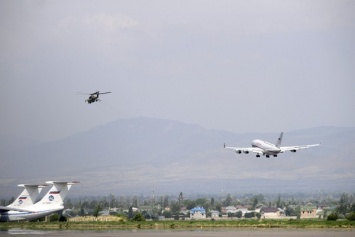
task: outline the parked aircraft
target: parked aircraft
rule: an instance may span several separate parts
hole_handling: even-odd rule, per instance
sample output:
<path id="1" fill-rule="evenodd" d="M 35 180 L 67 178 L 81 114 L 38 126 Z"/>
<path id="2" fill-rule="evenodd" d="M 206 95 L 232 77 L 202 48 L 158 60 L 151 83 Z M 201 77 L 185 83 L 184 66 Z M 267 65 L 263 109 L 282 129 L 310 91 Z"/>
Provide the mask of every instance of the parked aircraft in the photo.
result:
<path id="1" fill-rule="evenodd" d="M 53 213 L 62 211 L 64 209 L 63 202 L 66 196 L 72 185 L 79 182 L 66 182 L 48 181 L 47 184 L 51 184 L 53 185 L 44 197 L 38 202 L 32 205 L 24 207 L 5 206 L 7 207 L 0 206 L 0 221 L 12 221 L 27 220 L 31 220 L 43 217 Z"/>
<path id="2" fill-rule="evenodd" d="M 224 143 L 224 148 L 235 150 L 236 153 L 239 154 L 243 153 L 247 154 L 251 152 L 257 153 L 255 157 L 260 157 L 260 155 L 265 155 L 267 159 L 268 158 L 269 158 L 271 154 L 272 156 L 277 157 L 278 154 L 287 151 L 296 152 L 297 150 L 306 149 L 312 147 L 321 145 L 319 144 L 321 143 L 309 145 L 291 146 L 289 146 L 281 147 L 282 138 L 283 136 L 283 132 L 282 131 L 275 145 L 268 142 L 257 139 L 252 141 L 251 145 L 253 146 L 251 147 L 245 148 L 231 147 L 227 147 Z"/>
<path id="3" fill-rule="evenodd" d="M 23 192 L 9 205 L 6 207 L 9 207 L 20 208 L 29 206 L 35 204 L 36 200 L 40 193 L 42 189 L 43 188 L 49 185 L 45 184 L 40 184 L 42 185 L 34 184 L 20 184 L 16 186 L 22 187 L 24 188 Z"/>

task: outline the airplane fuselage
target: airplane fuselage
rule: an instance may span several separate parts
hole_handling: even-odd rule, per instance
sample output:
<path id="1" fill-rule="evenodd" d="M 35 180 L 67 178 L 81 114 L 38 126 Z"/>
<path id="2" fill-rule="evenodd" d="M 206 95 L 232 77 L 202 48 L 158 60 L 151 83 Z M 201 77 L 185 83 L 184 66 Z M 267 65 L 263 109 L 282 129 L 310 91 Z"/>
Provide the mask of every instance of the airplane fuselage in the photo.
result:
<path id="1" fill-rule="evenodd" d="M 253 140 L 251 144 L 253 148 L 259 148 L 264 151 L 262 152 L 267 155 L 276 155 L 281 152 L 281 149 L 277 147 L 273 144 L 260 140 L 256 139 L 258 140 Z"/>
<path id="2" fill-rule="evenodd" d="M 27 211 L 29 212 L 21 211 L 10 211 L 2 213 L 0 213 L 0 222 L 16 221 L 27 220 L 32 220 L 44 217 L 50 214 L 61 211 L 65 208 L 63 207 L 59 207 L 49 210 L 43 210 L 35 212 L 36 211 Z"/>

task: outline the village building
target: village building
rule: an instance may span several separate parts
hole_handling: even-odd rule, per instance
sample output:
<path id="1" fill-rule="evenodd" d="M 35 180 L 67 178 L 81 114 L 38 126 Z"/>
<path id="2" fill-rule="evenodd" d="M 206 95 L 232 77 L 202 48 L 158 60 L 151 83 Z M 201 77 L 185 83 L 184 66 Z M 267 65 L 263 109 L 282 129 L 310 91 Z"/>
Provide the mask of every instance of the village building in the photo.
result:
<path id="1" fill-rule="evenodd" d="M 281 214 L 279 208 L 273 207 L 264 207 L 260 209 L 261 218 L 264 219 L 276 219 L 280 218 Z"/>
<path id="2" fill-rule="evenodd" d="M 302 219 L 303 218 L 315 218 L 319 217 L 317 215 L 317 208 L 316 206 L 312 206 L 308 205 L 306 206 L 301 206 L 300 218 Z"/>
<path id="3" fill-rule="evenodd" d="M 215 210 L 212 210 L 211 213 L 211 218 L 218 218 L 220 216 L 220 212 Z"/>
<path id="4" fill-rule="evenodd" d="M 230 214 L 238 214 L 240 211 L 242 217 L 247 213 L 251 212 L 255 212 L 247 209 L 251 206 L 246 206 L 238 205 L 236 206 L 232 206 L 222 207 L 221 210 L 222 215 L 226 216 Z"/>
<path id="5" fill-rule="evenodd" d="M 237 211 L 237 209 L 233 206 L 228 206 L 226 207 L 225 208 L 225 212 L 226 214 L 231 213 L 236 213 Z"/>
<path id="6" fill-rule="evenodd" d="M 153 206 L 140 206 L 139 209 L 139 211 L 144 212 L 142 211 L 151 212 L 153 208 L 151 207 Z"/>
<path id="7" fill-rule="evenodd" d="M 238 205 L 235 207 L 237 212 L 240 211 L 242 212 L 242 216 L 244 216 L 246 212 L 247 213 L 251 211 L 248 210 L 249 206 L 244 206 Z"/>
<path id="8" fill-rule="evenodd" d="M 325 214 L 325 212 L 322 208 L 318 207 L 317 211 L 316 209 L 316 214 L 318 218 L 324 218 Z"/>
<path id="9" fill-rule="evenodd" d="M 206 212 L 204 208 L 199 206 L 196 207 L 190 210 L 190 218 L 193 219 L 205 219 L 206 217 Z"/>

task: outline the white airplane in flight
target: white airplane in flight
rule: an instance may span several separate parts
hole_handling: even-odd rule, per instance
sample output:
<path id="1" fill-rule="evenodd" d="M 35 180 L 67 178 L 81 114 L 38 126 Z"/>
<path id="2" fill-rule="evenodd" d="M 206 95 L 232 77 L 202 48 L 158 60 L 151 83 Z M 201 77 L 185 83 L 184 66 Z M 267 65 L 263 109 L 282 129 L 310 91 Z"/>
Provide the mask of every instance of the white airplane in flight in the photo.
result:
<path id="1" fill-rule="evenodd" d="M 235 150 L 235 152 L 239 154 L 243 153 L 247 154 L 251 152 L 257 153 L 255 157 L 260 157 L 260 155 L 265 155 L 267 159 L 268 158 L 269 158 L 271 154 L 272 156 L 277 157 L 278 154 L 287 151 L 296 152 L 297 150 L 306 149 L 312 147 L 321 145 L 319 144 L 321 143 L 309 145 L 291 146 L 280 147 L 282 140 L 283 132 L 282 131 L 275 145 L 268 142 L 260 140 L 257 139 L 252 141 L 251 145 L 253 146 L 249 148 L 227 147 L 226 147 L 224 143 L 224 148 L 229 149 Z"/>
<path id="2" fill-rule="evenodd" d="M 5 207 L 0 205 L 0 221 L 4 222 L 5 221 L 34 220 L 33 219 L 44 217 L 50 214 L 61 211 L 64 209 L 63 201 L 72 185 L 79 182 L 64 182 L 48 181 L 47 184 L 51 184 L 53 185 L 44 197 L 38 202 L 32 205 L 24 206 L 19 207 L 11 205 Z"/>

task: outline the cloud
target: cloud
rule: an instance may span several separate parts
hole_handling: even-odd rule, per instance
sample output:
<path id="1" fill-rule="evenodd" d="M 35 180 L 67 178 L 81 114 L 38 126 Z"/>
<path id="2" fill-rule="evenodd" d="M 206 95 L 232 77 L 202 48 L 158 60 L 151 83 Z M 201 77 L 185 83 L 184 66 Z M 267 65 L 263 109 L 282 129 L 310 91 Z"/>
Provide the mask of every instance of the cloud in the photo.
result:
<path id="1" fill-rule="evenodd" d="M 94 52 L 105 55 L 111 54 L 117 56 L 117 50 L 124 50 L 137 46 L 135 38 L 139 37 L 139 22 L 135 19 L 129 16 L 116 14 L 115 15 L 104 13 L 99 13 L 97 14 L 83 16 L 66 16 L 57 22 L 52 31 L 54 40 L 59 44 L 66 48 L 74 48 L 74 50 L 82 50 L 88 52 Z"/>
<path id="2" fill-rule="evenodd" d="M 81 34 L 82 31 L 91 31 L 93 36 L 98 33 L 104 33 L 108 34 L 117 33 L 124 30 L 130 30 L 135 29 L 139 25 L 138 21 L 130 17 L 122 15 L 113 15 L 102 13 L 89 16 L 80 16 L 82 17 L 74 16 L 67 16 L 61 19 L 57 24 L 55 28 L 55 33 L 58 35 L 65 34 L 63 35 L 70 34 Z"/>
<path id="3" fill-rule="evenodd" d="M 94 16 L 86 18 L 85 21 L 86 24 L 93 27 L 110 33 L 119 31 L 120 30 L 128 30 L 136 28 L 139 24 L 140 23 L 136 20 L 130 17 L 122 15 L 111 15 L 103 13 L 101 13 Z"/>

